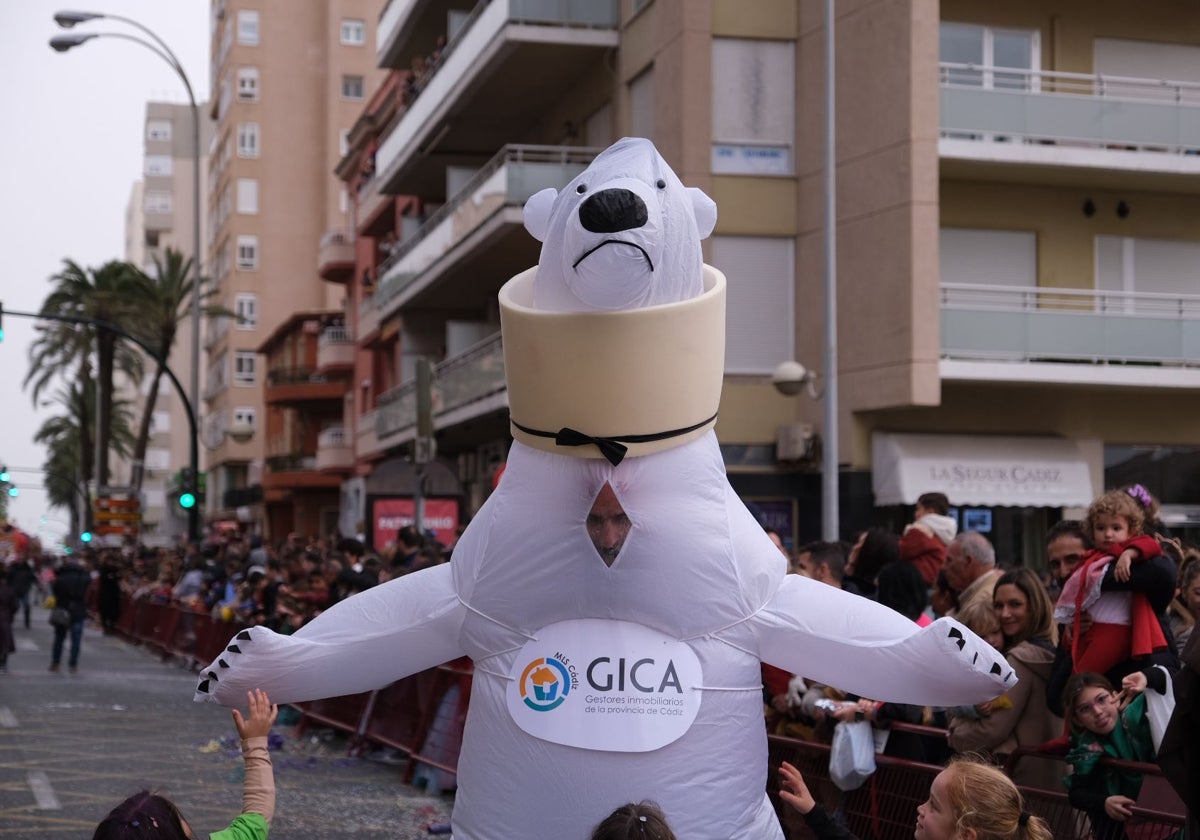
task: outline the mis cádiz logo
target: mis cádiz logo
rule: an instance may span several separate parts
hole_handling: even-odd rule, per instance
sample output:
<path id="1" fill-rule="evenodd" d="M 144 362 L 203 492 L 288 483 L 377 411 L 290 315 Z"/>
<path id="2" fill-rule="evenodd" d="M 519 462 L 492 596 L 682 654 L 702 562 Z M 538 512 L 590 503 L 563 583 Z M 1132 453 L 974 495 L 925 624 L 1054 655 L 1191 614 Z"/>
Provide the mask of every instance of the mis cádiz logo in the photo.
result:
<path id="1" fill-rule="evenodd" d="M 577 687 L 578 679 L 567 658 L 557 652 L 554 657 L 534 659 L 525 667 L 521 675 L 519 685 L 520 695 L 525 705 L 534 711 L 545 712 L 553 710 L 562 704 L 573 688 Z"/>

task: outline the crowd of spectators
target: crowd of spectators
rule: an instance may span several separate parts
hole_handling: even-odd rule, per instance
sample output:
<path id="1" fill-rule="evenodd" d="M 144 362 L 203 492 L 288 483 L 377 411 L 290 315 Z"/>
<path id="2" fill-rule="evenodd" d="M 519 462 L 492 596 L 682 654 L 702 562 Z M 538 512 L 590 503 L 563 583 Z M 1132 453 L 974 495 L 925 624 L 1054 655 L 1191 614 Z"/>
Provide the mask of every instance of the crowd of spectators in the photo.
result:
<path id="1" fill-rule="evenodd" d="M 1062 757 L 1077 744 L 1067 725 L 1076 709 L 1063 703 L 1068 681 L 1086 673 L 1099 684 L 1122 687 L 1114 696 L 1124 710 L 1146 687 L 1160 685 L 1161 675 L 1176 675 L 1200 610 L 1200 550 L 1173 539 L 1157 517 L 1158 504 L 1144 488 L 1138 485 L 1108 492 L 1094 502 L 1084 520 L 1058 522 L 1045 535 L 1047 569 L 1035 573 L 1035 562 L 1022 557 L 999 558 L 985 533 L 958 531 L 947 497 L 934 492 L 921 497 L 912 523 L 900 534 L 876 527 L 862 532 L 852 543 L 813 542 L 790 552 L 773 537 L 789 560 L 789 571 L 883 603 L 921 626 L 941 616 L 954 617 L 1004 654 L 1020 681 L 1006 693 L 973 707 L 916 708 L 860 697 L 764 665 L 764 708 L 769 732 L 830 743 L 834 726 L 841 721 L 869 720 L 877 730 L 887 755 L 941 765 L 952 754 L 981 754 L 1001 763 L 1019 748 L 1038 751 L 1048 757 L 1022 757 L 1011 769 L 1017 783 L 1050 790 L 1068 791 Z M 1123 820 L 1127 813 L 1104 812 L 1103 803 L 1092 821 Z M 1098 806 L 1071 788 L 1071 801 L 1082 810 Z M 905 729 L 895 723 L 925 724 L 942 731 Z"/>

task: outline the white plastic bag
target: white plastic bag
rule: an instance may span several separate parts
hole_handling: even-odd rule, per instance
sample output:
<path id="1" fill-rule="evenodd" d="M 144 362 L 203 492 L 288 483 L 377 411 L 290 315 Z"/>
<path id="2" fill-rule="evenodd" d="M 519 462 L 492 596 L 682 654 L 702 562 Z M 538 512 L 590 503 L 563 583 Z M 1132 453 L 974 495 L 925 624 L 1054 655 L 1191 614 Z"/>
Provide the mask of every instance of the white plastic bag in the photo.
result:
<path id="1" fill-rule="evenodd" d="M 855 721 L 851 722 L 839 722 L 834 729 L 830 758 L 830 777 L 834 784 L 842 791 L 854 790 L 860 787 L 876 769 L 875 756 L 875 744 L 870 723 L 866 721 Z"/>
<path id="2" fill-rule="evenodd" d="M 1146 704 L 1146 711 L 1154 749 L 1156 755 L 1160 747 L 1165 730 L 1174 710 L 1175 698 L 1170 674 L 1163 666 L 1155 666 L 1165 675 L 1166 681 L 1165 693 L 1161 694 L 1151 688 L 1147 688 L 1144 693 Z"/>

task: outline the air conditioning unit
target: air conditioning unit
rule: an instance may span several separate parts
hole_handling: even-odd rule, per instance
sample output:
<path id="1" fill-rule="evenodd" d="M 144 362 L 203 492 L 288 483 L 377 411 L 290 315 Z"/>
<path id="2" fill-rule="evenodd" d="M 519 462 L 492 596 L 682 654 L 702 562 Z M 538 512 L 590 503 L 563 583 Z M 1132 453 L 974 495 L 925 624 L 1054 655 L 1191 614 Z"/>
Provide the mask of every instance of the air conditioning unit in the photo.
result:
<path id="1" fill-rule="evenodd" d="M 813 428 L 811 424 L 803 423 L 796 423 L 785 426 L 780 426 L 777 431 L 776 450 L 776 458 L 780 461 L 796 461 L 807 460 L 812 457 L 814 438 Z"/>

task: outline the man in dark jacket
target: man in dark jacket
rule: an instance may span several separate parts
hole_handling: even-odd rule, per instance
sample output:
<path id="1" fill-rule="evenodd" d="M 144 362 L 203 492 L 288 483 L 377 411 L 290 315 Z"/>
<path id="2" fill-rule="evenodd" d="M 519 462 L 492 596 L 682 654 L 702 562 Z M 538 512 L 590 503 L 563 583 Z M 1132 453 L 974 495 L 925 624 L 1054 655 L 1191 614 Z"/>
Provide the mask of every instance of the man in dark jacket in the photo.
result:
<path id="1" fill-rule="evenodd" d="M 65 625 L 54 625 L 55 634 L 52 649 L 52 660 L 49 671 L 59 671 L 65 639 L 69 631 L 71 642 L 68 664 L 69 669 L 73 674 L 77 670 L 84 623 L 86 616 L 86 596 L 90 581 L 90 574 L 87 569 L 67 559 L 56 571 L 56 576 L 52 588 L 56 606 L 67 610 L 69 617 L 69 623 Z"/>
<path id="2" fill-rule="evenodd" d="M 9 583 L 17 597 L 23 610 L 24 624 L 25 629 L 30 629 L 31 594 L 37 583 L 36 572 L 28 558 L 23 557 L 14 561 L 9 568 Z"/>

